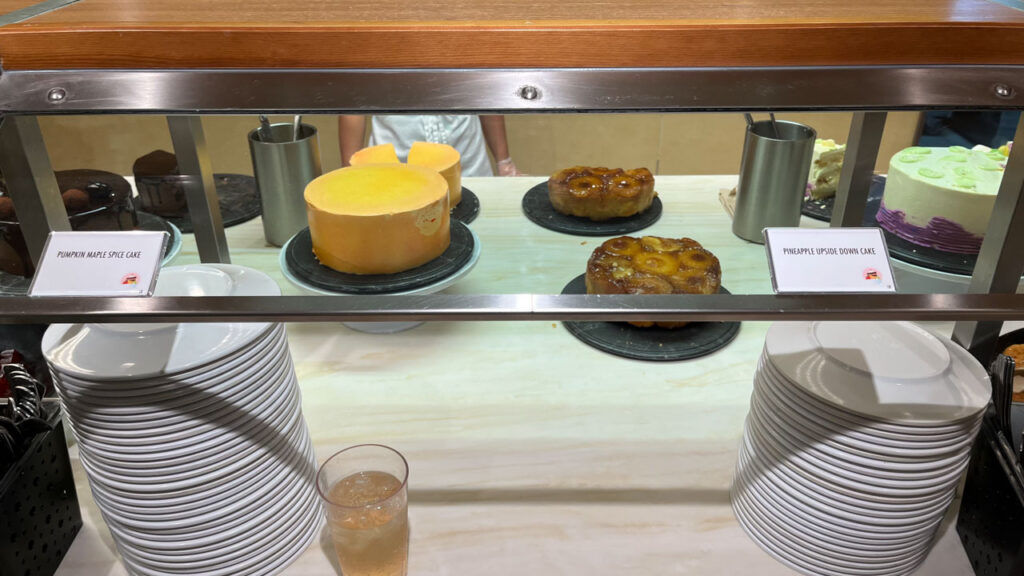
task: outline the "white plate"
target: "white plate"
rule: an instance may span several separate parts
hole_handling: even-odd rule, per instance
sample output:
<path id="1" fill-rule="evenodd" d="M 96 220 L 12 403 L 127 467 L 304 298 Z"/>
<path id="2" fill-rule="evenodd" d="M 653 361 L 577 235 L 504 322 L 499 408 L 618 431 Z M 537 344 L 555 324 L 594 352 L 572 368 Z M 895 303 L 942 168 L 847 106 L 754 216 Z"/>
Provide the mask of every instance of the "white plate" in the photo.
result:
<path id="1" fill-rule="evenodd" d="M 761 405 L 755 403 L 751 405 L 750 414 L 757 422 L 758 429 L 766 436 L 774 439 L 778 448 L 790 451 L 797 451 L 808 461 L 819 462 L 830 471 L 845 470 L 858 477 L 864 476 L 883 486 L 908 487 L 916 483 L 921 483 L 925 485 L 948 478 L 952 472 L 958 474 L 965 468 L 970 454 L 969 449 L 965 449 L 959 454 L 939 460 L 927 461 L 916 469 L 906 469 L 911 465 L 904 463 L 894 463 L 891 467 L 884 459 L 859 456 L 814 440 L 801 433 L 798 427 L 792 426 L 785 427 L 772 419 Z"/>
<path id="2" fill-rule="evenodd" d="M 201 459 L 219 450 L 240 449 L 253 442 L 248 440 L 254 430 L 265 425 L 270 432 L 285 425 L 286 412 L 290 413 L 297 409 L 301 400 L 297 386 L 287 384 L 266 398 L 266 405 L 251 408 L 247 417 L 232 420 L 232 426 L 209 430 L 190 438 L 172 440 L 162 443 L 157 439 L 150 443 L 117 444 L 119 436 L 113 432 L 82 427 L 69 421 L 69 426 L 89 455 L 110 460 L 111 465 L 137 466 L 155 468 L 167 466 L 179 460 Z"/>
<path id="3" fill-rule="evenodd" d="M 252 457 L 260 451 L 263 443 L 273 441 L 278 435 L 286 433 L 284 426 L 294 410 L 299 409 L 297 400 L 293 406 L 280 411 L 280 415 L 265 421 L 255 420 L 251 427 L 257 431 L 250 436 L 242 435 L 225 442 L 223 446 L 216 445 L 209 449 L 195 454 L 165 461 L 153 462 L 153 466 L 142 467 L 111 458 L 108 453 L 82 445 L 81 449 L 86 452 L 91 465 L 108 477 L 119 479 L 127 479 L 140 484 L 178 481 L 193 477 L 204 476 L 219 470 L 223 470 L 239 461 Z"/>
<path id="4" fill-rule="evenodd" d="M 912 548 L 923 542 L 927 542 L 930 537 L 926 535 L 902 542 L 883 542 L 861 538 L 849 537 L 829 531 L 820 530 L 799 520 L 779 509 L 763 507 L 760 502 L 751 500 L 747 493 L 738 488 L 729 490 L 734 505 L 737 499 L 741 499 L 748 512 L 753 512 L 759 515 L 764 520 L 773 522 L 781 526 L 785 526 L 786 530 L 801 534 L 805 537 L 815 538 L 837 550 L 845 549 L 862 553 L 875 553 L 888 554 Z"/>
<path id="5" fill-rule="evenodd" d="M 931 508 L 936 500 L 941 501 L 941 497 L 916 498 L 912 499 L 895 499 L 886 503 L 869 500 L 833 490 L 822 483 L 815 483 L 783 466 L 766 467 L 757 459 L 752 458 L 744 446 L 740 453 L 739 462 L 747 466 L 750 472 L 769 479 L 772 483 L 784 486 L 791 486 L 813 496 L 818 500 L 841 508 L 857 510 L 868 516 L 892 517 L 897 516 L 904 517 L 910 515 L 919 514 L 921 510 Z"/>
<path id="6" fill-rule="evenodd" d="M 122 524 L 114 515 L 107 518 L 108 524 L 113 524 L 124 539 L 141 552 L 165 554 L 169 556 L 185 556 L 185 560 L 208 561 L 217 557 L 218 553 L 236 551 L 246 543 L 261 539 L 264 532 L 271 532 L 299 519 L 309 507 L 318 505 L 316 492 L 310 482 L 304 486 L 294 485 L 289 492 L 272 495 L 264 492 L 264 505 L 258 504 L 234 517 L 213 520 L 208 526 L 197 526 L 192 533 L 171 532 L 151 529 L 138 529 Z M 159 556 L 154 558 L 141 554 L 139 555 L 150 560 L 161 560 Z"/>
<path id="7" fill-rule="evenodd" d="M 474 245 L 470 258 L 464 266 L 449 276 L 432 284 L 411 290 L 390 293 L 389 295 L 433 294 L 444 290 L 463 278 L 475 267 L 481 252 L 481 243 L 475 232 L 467 227 L 474 241 Z M 293 274 L 288 268 L 286 256 L 290 244 L 294 239 L 294 235 L 282 248 L 279 254 L 279 266 L 286 279 L 294 285 L 310 295 L 345 296 L 348 294 L 329 291 L 307 283 Z M 342 322 L 349 328 L 360 332 L 381 334 L 398 332 L 418 326 L 424 322 L 416 321 L 412 322 Z"/>
<path id="8" fill-rule="evenodd" d="M 290 564 L 304 552 L 316 538 L 319 532 L 322 520 L 316 520 L 305 527 L 293 544 L 273 556 L 261 551 L 254 553 L 253 557 L 260 560 L 250 568 L 252 576 L 269 576 L 277 573 Z M 119 547 L 125 565 L 131 568 L 132 572 L 146 576 L 165 576 L 175 573 L 164 570 L 156 571 L 128 555 L 124 554 L 125 550 Z M 218 573 L 224 575 L 237 573 L 235 567 L 229 567 L 227 571 Z M 192 576 L 195 572 L 185 571 L 179 573 L 185 575 Z"/>
<path id="9" fill-rule="evenodd" d="M 928 426 L 955 423 L 976 417 L 986 406 L 991 396 L 990 382 L 985 370 L 964 348 L 908 322 L 777 322 L 768 329 L 765 345 L 769 360 L 791 381 L 822 400 L 852 412 L 904 425 Z"/>
<path id="10" fill-rule="evenodd" d="M 755 519 L 762 525 L 769 526 L 780 536 L 788 542 L 799 545 L 802 550 L 818 550 L 825 554 L 857 562 L 865 568 L 882 568 L 881 564 L 890 567 L 916 557 L 929 548 L 930 538 L 926 536 L 913 543 L 894 546 L 886 549 L 874 547 L 866 548 L 846 543 L 836 543 L 828 538 L 827 533 L 817 532 L 807 532 L 803 527 L 790 525 L 775 518 L 762 513 L 742 495 L 735 495 L 733 501 L 734 510 L 738 506 L 746 517 Z"/>
<path id="11" fill-rule="evenodd" d="M 184 557 L 190 560 L 203 561 L 217 557 L 219 553 L 225 554 L 238 551 L 262 531 L 271 530 L 282 522 L 293 519 L 310 502 L 308 488 L 296 485 L 280 493 L 281 498 L 270 498 L 264 493 L 264 502 L 253 505 L 232 515 L 215 518 L 206 523 L 184 528 L 187 532 L 175 533 L 160 529 L 142 528 L 123 523 L 119 517 L 107 515 L 108 522 L 117 524 L 119 530 L 131 537 L 130 541 L 137 549 Z M 272 502 L 273 506 L 268 506 L 266 502 Z"/>
<path id="12" fill-rule="evenodd" d="M 90 486 L 97 499 L 107 503 L 102 507 L 130 517 L 132 514 L 141 515 L 141 519 L 156 521 L 180 519 L 199 515 L 211 510 L 217 510 L 226 502 L 243 498 L 255 491 L 259 492 L 263 491 L 258 485 L 261 481 L 265 487 L 287 482 L 286 479 L 304 470 L 305 462 L 312 461 L 315 470 L 315 462 L 311 445 L 307 445 L 303 450 L 286 456 L 285 460 L 269 459 L 249 469 L 236 480 L 222 485 L 211 486 L 208 490 L 201 493 L 152 499 L 140 499 L 133 496 L 124 494 L 99 482 L 90 481 Z"/>
<path id="13" fill-rule="evenodd" d="M 963 470 L 951 470 L 945 477 L 918 481 L 908 480 L 904 482 L 879 479 L 833 466 L 821 460 L 812 460 L 797 448 L 786 444 L 783 439 L 773 438 L 757 426 L 748 424 L 747 430 L 755 452 L 759 454 L 762 462 L 769 461 L 775 464 L 780 463 L 800 472 L 802 476 L 849 489 L 865 495 L 879 495 L 898 498 L 919 496 L 923 497 L 943 493 L 952 485 L 956 484 Z"/>
<path id="14" fill-rule="evenodd" d="M 276 323 L 272 328 L 248 345 L 216 362 L 204 366 L 201 370 L 160 377 L 134 380 L 86 380 L 57 371 L 55 376 L 62 384 L 67 393 L 74 396 L 76 401 L 101 407 L 107 407 L 112 405 L 137 403 L 139 399 L 147 399 L 170 392 L 174 392 L 183 387 L 198 387 L 215 385 L 231 379 L 254 364 L 265 364 L 287 355 L 287 338 L 282 325 Z"/>
<path id="15" fill-rule="evenodd" d="M 747 478 L 738 476 L 733 485 L 733 491 L 745 494 L 749 502 L 756 502 L 759 510 L 770 517 L 784 518 L 793 523 L 805 526 L 810 530 L 826 532 L 851 541 L 866 541 L 874 545 L 911 544 L 923 537 L 930 537 L 931 533 L 928 529 L 908 534 L 897 532 L 876 532 L 873 527 L 858 526 L 846 522 L 820 518 L 807 512 L 797 504 L 759 486 Z"/>
<path id="16" fill-rule="evenodd" d="M 56 370 L 85 379 L 127 379 L 151 377 L 192 370 L 231 354 L 250 343 L 272 327 L 267 323 L 185 323 L 181 324 L 100 324 L 52 325 L 45 333 L 42 342 L 43 355 Z M 279 295 L 281 291 L 270 277 L 256 270 L 224 264 L 202 264 L 167 268 L 162 271 L 158 280 L 158 291 L 162 283 L 176 293 L 179 288 L 192 292 L 208 290 L 207 295 L 238 296 L 265 295 Z"/>
<path id="17" fill-rule="evenodd" d="M 134 394 L 149 394 L 155 386 L 164 386 L 175 383 L 190 383 L 203 382 L 212 378 L 221 378 L 232 373 L 249 362 L 256 361 L 261 353 L 277 343 L 277 339 L 287 334 L 283 324 L 273 323 L 262 333 L 246 345 L 216 360 L 193 369 L 171 374 L 164 374 L 143 378 L 114 380 L 102 378 L 98 379 L 83 378 L 78 375 L 65 373 L 55 370 L 61 377 L 75 384 L 77 388 L 90 392 L 100 392 L 113 397 L 130 396 Z"/>
<path id="18" fill-rule="evenodd" d="M 80 455 L 81 462 L 91 479 L 95 479 L 127 496 L 142 499 L 160 499 L 164 497 L 201 493 L 210 487 L 232 481 L 243 475 L 254 464 L 265 459 L 278 459 L 282 453 L 302 449 L 301 431 L 305 428 L 300 411 L 296 412 L 290 422 L 269 440 L 252 452 L 237 461 L 208 473 L 160 483 L 142 484 L 139 479 L 108 474 L 94 466 L 90 457 L 83 451 Z"/>
<path id="19" fill-rule="evenodd" d="M 953 423 L 932 424 L 927 426 L 921 425 L 908 425 L 883 421 L 879 419 L 852 412 L 840 406 L 826 402 L 790 380 L 775 367 L 765 355 L 764 360 L 763 371 L 775 384 L 777 390 L 784 391 L 787 398 L 791 396 L 806 405 L 815 407 L 813 413 L 827 414 L 829 418 L 834 419 L 840 424 L 861 429 L 866 433 L 874 434 L 886 438 L 903 438 L 909 441 L 929 441 L 944 440 L 959 436 L 976 426 L 981 418 L 981 413 L 969 418 Z"/>
<path id="20" fill-rule="evenodd" d="M 160 448 L 167 442 L 198 436 L 215 429 L 229 427 L 238 415 L 253 415 L 265 411 L 288 385 L 268 380 L 261 388 L 254 385 L 257 379 L 245 379 L 238 382 L 237 391 L 232 393 L 228 404 L 206 394 L 197 394 L 198 403 L 181 406 L 179 416 L 155 419 L 151 428 L 136 422 L 126 426 L 115 421 L 87 416 L 69 409 L 66 413 L 77 429 L 103 435 L 116 440 L 119 448 L 135 444 L 158 444 Z"/>
<path id="21" fill-rule="evenodd" d="M 252 553 L 248 555 L 242 555 L 241 559 L 228 565 L 203 570 L 204 576 L 225 576 L 243 573 L 259 573 L 268 574 L 272 570 L 283 565 L 280 559 L 285 558 L 289 562 L 310 544 L 313 538 L 319 531 L 322 521 L 322 511 L 317 507 L 311 507 L 290 528 L 283 537 L 278 533 L 272 533 L 256 540 L 253 544 Z M 180 564 L 168 562 L 149 563 L 139 558 L 135 553 L 135 549 L 128 545 L 118 547 L 123 552 L 129 552 L 126 556 L 131 556 L 131 564 L 134 568 L 146 567 L 138 572 L 145 574 L 153 574 L 162 576 L 161 572 L 182 570 L 176 573 L 194 574 L 196 570 L 189 568 L 179 568 Z"/>
<path id="22" fill-rule="evenodd" d="M 927 508 L 932 512 L 915 517 L 885 518 L 866 513 L 852 513 L 813 498 L 807 497 L 790 486 L 773 484 L 773 479 L 764 475 L 757 475 L 753 469 L 747 467 L 742 470 L 741 478 L 744 485 L 754 485 L 764 492 L 769 492 L 804 512 L 830 524 L 842 522 L 850 528 L 870 529 L 880 533 L 917 535 L 928 532 L 941 518 L 946 508 L 942 504 L 948 505 L 951 495 L 944 495 L 935 501 L 928 503 Z"/>
<path id="23" fill-rule="evenodd" d="M 128 430 L 109 427 L 104 422 L 83 418 L 72 412 L 68 415 L 77 434 L 90 439 L 89 446 L 105 447 L 115 452 L 140 455 L 133 460 L 162 459 L 177 449 L 192 447 L 212 438 L 237 435 L 237 430 L 253 424 L 239 419 L 248 416 L 257 421 L 286 406 L 290 396 L 299 394 L 290 366 L 281 366 L 272 374 L 265 374 L 266 383 L 254 380 L 253 385 L 259 388 L 260 394 L 250 405 L 224 404 L 207 397 L 207 403 L 219 406 L 220 412 L 203 416 L 191 414 L 186 407 L 180 414 L 187 425 L 189 419 L 194 427 L 190 430 L 180 430 L 178 426 L 171 427 L 168 434 L 161 433 L 166 428 L 156 427 L 151 430 Z"/>
<path id="24" fill-rule="evenodd" d="M 755 389 L 751 402 L 758 402 L 778 418 L 786 418 L 791 427 L 801 429 L 820 438 L 828 445 L 868 457 L 883 457 L 887 462 L 902 463 L 914 466 L 936 459 L 948 458 L 970 448 L 977 427 L 944 435 L 941 440 L 928 441 L 926 436 L 919 436 L 913 441 L 892 440 L 889 432 L 882 436 L 876 435 L 874 430 L 855 426 L 851 427 L 818 406 L 805 405 L 802 400 L 794 394 L 785 394 L 779 391 L 770 374 L 763 372 L 755 376 Z"/>
<path id="25" fill-rule="evenodd" d="M 817 486 L 795 481 L 785 481 L 782 477 L 751 462 L 747 456 L 742 456 L 741 461 L 741 472 L 746 480 L 755 482 L 760 486 L 805 509 L 812 508 L 823 514 L 858 523 L 866 523 L 878 526 L 908 526 L 917 528 L 937 517 L 943 516 L 948 508 L 955 494 L 955 490 L 950 490 L 947 494 L 939 496 L 933 501 L 918 504 L 914 510 L 901 510 L 895 509 L 883 511 L 863 507 L 857 503 L 833 498 L 831 494 L 820 491 Z"/>
<path id="26" fill-rule="evenodd" d="M 919 565 L 927 555 L 928 547 L 924 547 L 916 556 L 887 565 L 875 566 L 846 562 L 842 559 L 805 547 L 795 548 L 778 536 L 776 532 L 755 517 L 746 515 L 744 509 L 734 507 L 741 525 L 750 536 L 764 548 L 781 560 L 800 567 L 801 571 L 817 574 L 860 576 L 873 576 L 902 574 Z"/>
<path id="27" fill-rule="evenodd" d="M 892 495 L 878 494 L 862 490 L 849 488 L 844 485 L 831 482 L 809 473 L 780 459 L 778 455 L 770 450 L 759 452 L 766 449 L 762 446 L 754 444 L 748 423 L 743 439 L 744 450 L 748 457 L 763 468 L 785 473 L 788 477 L 799 478 L 806 485 L 827 490 L 833 493 L 845 494 L 854 501 L 873 502 L 882 506 L 887 506 L 893 504 L 926 504 L 945 494 L 940 490 L 914 495 Z"/>
<path id="28" fill-rule="evenodd" d="M 266 506 L 267 491 L 255 485 L 251 484 L 238 489 L 230 498 L 222 499 L 219 505 L 210 509 L 188 511 L 188 514 L 156 515 L 150 513 L 128 512 L 118 505 L 116 509 L 116 516 L 119 522 L 129 529 L 140 532 L 174 533 L 216 523 L 226 523 L 242 517 L 250 516 L 262 506 Z M 308 488 L 315 492 L 315 468 L 305 469 L 309 459 L 299 458 L 279 476 L 278 481 L 274 483 L 276 493 L 274 499 L 294 500 Z M 108 513 L 114 511 L 110 507 L 104 506 Z"/>
<path id="29" fill-rule="evenodd" d="M 235 377 L 206 390 L 182 387 L 179 398 L 151 401 L 140 397 L 133 406 L 124 405 L 102 412 L 90 406 L 86 407 L 74 399 L 68 398 L 62 393 L 68 413 L 75 421 L 116 434 L 123 433 L 126 437 L 150 435 L 156 431 L 172 432 L 180 429 L 182 425 L 194 424 L 221 417 L 220 411 L 236 412 L 246 410 L 261 403 L 261 399 L 275 392 L 282 382 L 293 373 L 291 362 L 286 358 L 280 361 L 269 362 L 253 372 L 241 372 Z M 217 409 L 203 417 L 211 406 Z"/>

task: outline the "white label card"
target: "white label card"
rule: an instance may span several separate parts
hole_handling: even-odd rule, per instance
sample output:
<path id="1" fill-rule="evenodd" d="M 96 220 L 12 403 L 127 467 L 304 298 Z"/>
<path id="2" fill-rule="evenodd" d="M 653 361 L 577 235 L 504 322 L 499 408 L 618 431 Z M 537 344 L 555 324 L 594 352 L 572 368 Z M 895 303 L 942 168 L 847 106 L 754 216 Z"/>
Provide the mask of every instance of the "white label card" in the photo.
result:
<path id="1" fill-rule="evenodd" d="M 32 296 L 150 296 L 153 292 L 159 268 L 169 236 L 166 232 L 126 231 L 122 232 L 53 232 L 49 236 L 29 293 Z"/>
<path id="2" fill-rule="evenodd" d="M 775 293 L 851 293 L 896 292 L 896 287 L 883 234 L 880 228 L 768 228 L 763 231 Z"/>

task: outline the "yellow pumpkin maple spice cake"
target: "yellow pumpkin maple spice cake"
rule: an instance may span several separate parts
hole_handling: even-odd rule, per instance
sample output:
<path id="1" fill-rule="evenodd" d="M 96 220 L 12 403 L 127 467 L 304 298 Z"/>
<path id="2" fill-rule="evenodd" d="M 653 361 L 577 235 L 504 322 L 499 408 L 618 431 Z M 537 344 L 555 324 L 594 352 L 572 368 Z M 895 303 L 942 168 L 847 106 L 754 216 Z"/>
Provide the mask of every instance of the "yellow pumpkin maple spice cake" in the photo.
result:
<path id="1" fill-rule="evenodd" d="M 585 276 L 585 283 L 588 294 L 713 294 L 718 292 L 721 284 L 721 271 L 720 262 L 714 254 L 702 247 L 700 243 L 689 238 L 676 239 L 650 236 L 639 237 L 620 236 L 606 241 L 594 250 L 588 261 Z M 644 322 L 629 322 L 637 327 L 648 327 L 655 325 L 664 328 L 677 328 L 685 326 L 687 322 Z"/>
<path id="2" fill-rule="evenodd" d="M 426 167 L 436 171 L 447 181 L 450 195 L 450 205 L 454 208 L 461 200 L 462 193 L 461 176 L 461 157 L 458 151 L 450 145 L 439 143 L 417 141 L 412 144 L 408 155 L 407 164 Z M 386 143 L 380 145 L 364 148 L 354 153 L 349 161 L 352 166 L 387 163 L 396 164 L 400 162 L 393 144 Z"/>
<path id="3" fill-rule="evenodd" d="M 440 256 L 450 245 L 450 225 L 448 184 L 438 172 L 429 168 L 405 164 L 367 164 L 339 169 L 320 176 L 308 184 L 305 190 L 307 213 L 314 254 L 320 263 L 340 272 L 356 274 L 391 274 L 414 268 Z"/>

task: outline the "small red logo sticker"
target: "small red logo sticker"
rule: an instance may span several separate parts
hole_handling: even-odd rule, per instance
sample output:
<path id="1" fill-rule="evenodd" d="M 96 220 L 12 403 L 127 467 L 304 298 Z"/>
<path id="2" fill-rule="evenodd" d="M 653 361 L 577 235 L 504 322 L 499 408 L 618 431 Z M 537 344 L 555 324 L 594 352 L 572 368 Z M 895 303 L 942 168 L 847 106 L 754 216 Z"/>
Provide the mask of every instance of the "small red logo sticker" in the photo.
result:
<path id="1" fill-rule="evenodd" d="M 138 275 L 134 273 L 131 273 L 124 276 L 121 281 L 121 285 L 138 285 Z"/>
<path id="2" fill-rule="evenodd" d="M 868 268 L 864 270 L 863 275 L 864 279 L 868 281 L 872 281 L 877 283 L 881 283 L 881 276 L 877 270 L 872 268 Z"/>

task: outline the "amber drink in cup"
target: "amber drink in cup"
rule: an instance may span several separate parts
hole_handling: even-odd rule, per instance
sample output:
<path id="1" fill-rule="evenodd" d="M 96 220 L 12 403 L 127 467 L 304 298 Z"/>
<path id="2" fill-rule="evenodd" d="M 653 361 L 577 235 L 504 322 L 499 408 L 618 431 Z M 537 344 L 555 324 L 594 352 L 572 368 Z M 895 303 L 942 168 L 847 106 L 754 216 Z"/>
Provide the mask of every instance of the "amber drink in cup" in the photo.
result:
<path id="1" fill-rule="evenodd" d="M 317 476 L 317 488 L 324 503 L 332 538 L 343 576 L 405 576 L 407 572 L 409 535 L 407 497 L 408 467 L 403 455 L 388 446 L 367 444 L 350 447 L 331 456 L 321 467 Z"/>

